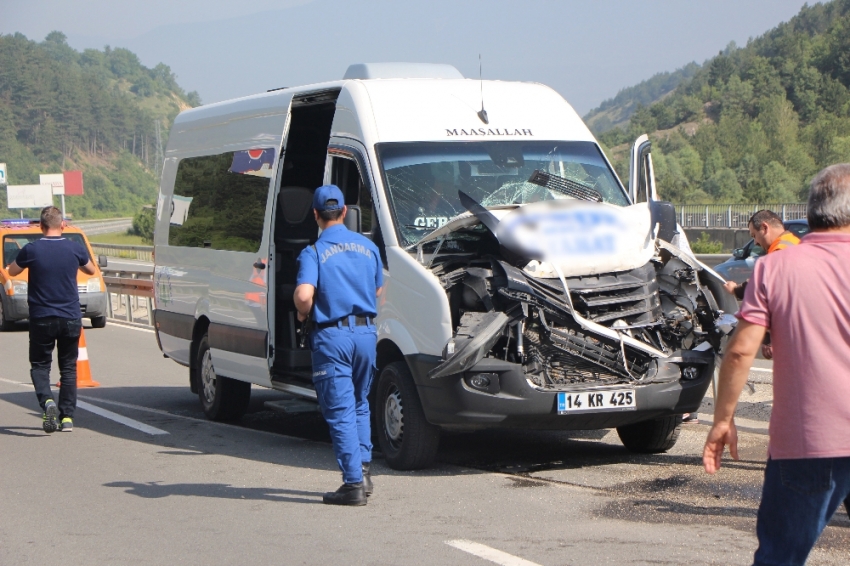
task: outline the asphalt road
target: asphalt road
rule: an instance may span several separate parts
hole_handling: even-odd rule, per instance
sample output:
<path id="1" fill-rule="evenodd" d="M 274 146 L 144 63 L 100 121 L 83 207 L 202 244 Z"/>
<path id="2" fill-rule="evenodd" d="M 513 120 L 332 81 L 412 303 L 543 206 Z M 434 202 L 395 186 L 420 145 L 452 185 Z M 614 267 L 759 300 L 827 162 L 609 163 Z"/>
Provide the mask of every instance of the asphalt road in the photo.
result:
<path id="1" fill-rule="evenodd" d="M 701 424 L 684 426 L 679 442 L 667 455 L 637 456 L 624 451 L 613 431 L 574 433 L 489 432 L 445 435 L 435 468 L 406 474 L 388 469 L 377 456 L 374 466 L 376 493 L 364 509 L 322 506 L 321 493 L 337 487 L 341 479 L 328 442 L 326 426 L 318 414 L 284 415 L 266 409 L 263 402 L 284 398 L 276 392 L 254 388 L 249 415 L 237 426 L 205 421 L 196 397 L 189 392 L 187 370 L 160 356 L 152 332 L 113 325 L 86 332 L 92 372 L 102 387 L 82 390 L 74 433 L 43 434 L 40 427 L 40 413 L 28 379 L 26 324 L 0 339 L 0 564 L 245 564 L 254 562 L 296 564 L 348 563 L 353 564 L 749 564 L 755 547 L 754 527 L 767 441 L 765 429 L 770 407 L 770 371 L 752 372 L 756 393 L 742 397 L 741 420 L 749 432 L 741 432 L 741 462 L 728 462 L 714 478 L 700 471 L 700 453 L 707 427 Z M 816 547 L 809 564 L 847 564 L 850 545 L 850 520 L 839 512 Z"/>

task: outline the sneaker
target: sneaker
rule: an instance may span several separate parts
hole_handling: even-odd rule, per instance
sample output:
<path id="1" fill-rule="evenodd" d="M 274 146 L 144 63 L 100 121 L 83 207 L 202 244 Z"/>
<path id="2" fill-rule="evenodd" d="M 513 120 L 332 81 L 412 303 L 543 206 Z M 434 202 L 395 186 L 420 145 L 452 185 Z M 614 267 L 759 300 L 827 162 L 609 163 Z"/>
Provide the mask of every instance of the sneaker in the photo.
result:
<path id="1" fill-rule="evenodd" d="M 62 418 L 59 426 L 59 430 L 63 432 L 73 432 L 73 423 L 72 419 L 68 417 Z"/>
<path id="2" fill-rule="evenodd" d="M 48 400 L 45 404 L 43 415 L 43 430 L 47 433 L 54 433 L 59 427 L 57 420 L 58 420 L 59 412 L 56 403 L 52 400 Z"/>
<path id="3" fill-rule="evenodd" d="M 699 422 L 698 413 L 688 413 L 683 415 L 682 420 L 683 423 L 692 424 L 698 424 Z"/>

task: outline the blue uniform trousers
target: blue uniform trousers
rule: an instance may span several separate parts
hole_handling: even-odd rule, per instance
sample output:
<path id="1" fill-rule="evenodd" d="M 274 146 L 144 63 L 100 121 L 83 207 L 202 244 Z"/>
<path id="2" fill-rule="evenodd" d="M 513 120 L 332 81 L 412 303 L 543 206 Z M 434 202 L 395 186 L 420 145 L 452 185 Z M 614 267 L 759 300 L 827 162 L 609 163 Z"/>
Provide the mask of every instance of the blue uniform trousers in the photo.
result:
<path id="1" fill-rule="evenodd" d="M 313 378 L 318 400 L 323 416 L 328 423 L 335 453 L 345 483 L 356 483 L 362 481 L 361 463 L 371 462 L 371 449 L 370 412 L 367 398 L 375 371 L 377 331 L 374 326 L 352 326 L 346 321 L 338 326 L 316 330 L 311 335 Z"/>

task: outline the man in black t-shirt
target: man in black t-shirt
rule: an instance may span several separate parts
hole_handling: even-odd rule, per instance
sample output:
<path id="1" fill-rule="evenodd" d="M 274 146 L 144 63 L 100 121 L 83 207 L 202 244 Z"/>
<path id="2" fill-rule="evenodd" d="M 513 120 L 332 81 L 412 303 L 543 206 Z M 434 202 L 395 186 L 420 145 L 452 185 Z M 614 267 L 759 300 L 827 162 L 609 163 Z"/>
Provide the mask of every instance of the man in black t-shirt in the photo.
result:
<path id="1" fill-rule="evenodd" d="M 76 366 L 81 325 L 81 312 L 77 284 L 77 269 L 94 276 L 96 270 L 85 247 L 62 236 L 65 225 L 61 212 L 55 207 L 50 206 L 41 210 L 40 225 L 44 237 L 28 244 L 20 251 L 15 261 L 7 267 L 8 274 L 15 276 L 28 268 L 29 346 L 29 357 L 31 365 L 31 376 L 39 403 L 43 410 L 43 430 L 49 434 L 57 430 L 72 431 L 76 402 Z M 54 401 L 50 385 L 50 371 L 54 346 L 58 348 L 58 359 L 61 386 L 58 405 Z"/>

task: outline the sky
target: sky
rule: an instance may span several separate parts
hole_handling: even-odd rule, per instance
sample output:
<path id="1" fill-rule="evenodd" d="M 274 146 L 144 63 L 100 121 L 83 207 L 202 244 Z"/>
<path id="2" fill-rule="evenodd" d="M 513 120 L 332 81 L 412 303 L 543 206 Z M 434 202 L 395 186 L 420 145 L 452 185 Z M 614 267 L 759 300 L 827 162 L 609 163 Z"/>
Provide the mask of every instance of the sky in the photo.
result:
<path id="1" fill-rule="evenodd" d="M 205 104 L 276 88 L 340 79 L 351 63 L 397 61 L 447 63 L 456 66 L 467 77 L 478 77 L 480 53 L 484 79 L 536 81 L 552 86 L 583 114 L 623 89 L 664 71 L 672 71 L 692 61 L 702 63 L 734 40 L 739 46 L 795 15 L 805 2 L 801 0 L 521 0 L 253 0 L 249 2 L 225 0 L 0 0 L 0 34 L 21 33 L 39 42 L 53 29 L 64 32 L 73 48 L 126 47 L 138 55 L 145 66 L 152 67 L 161 62 L 169 65 L 186 91 L 197 90 Z"/>

